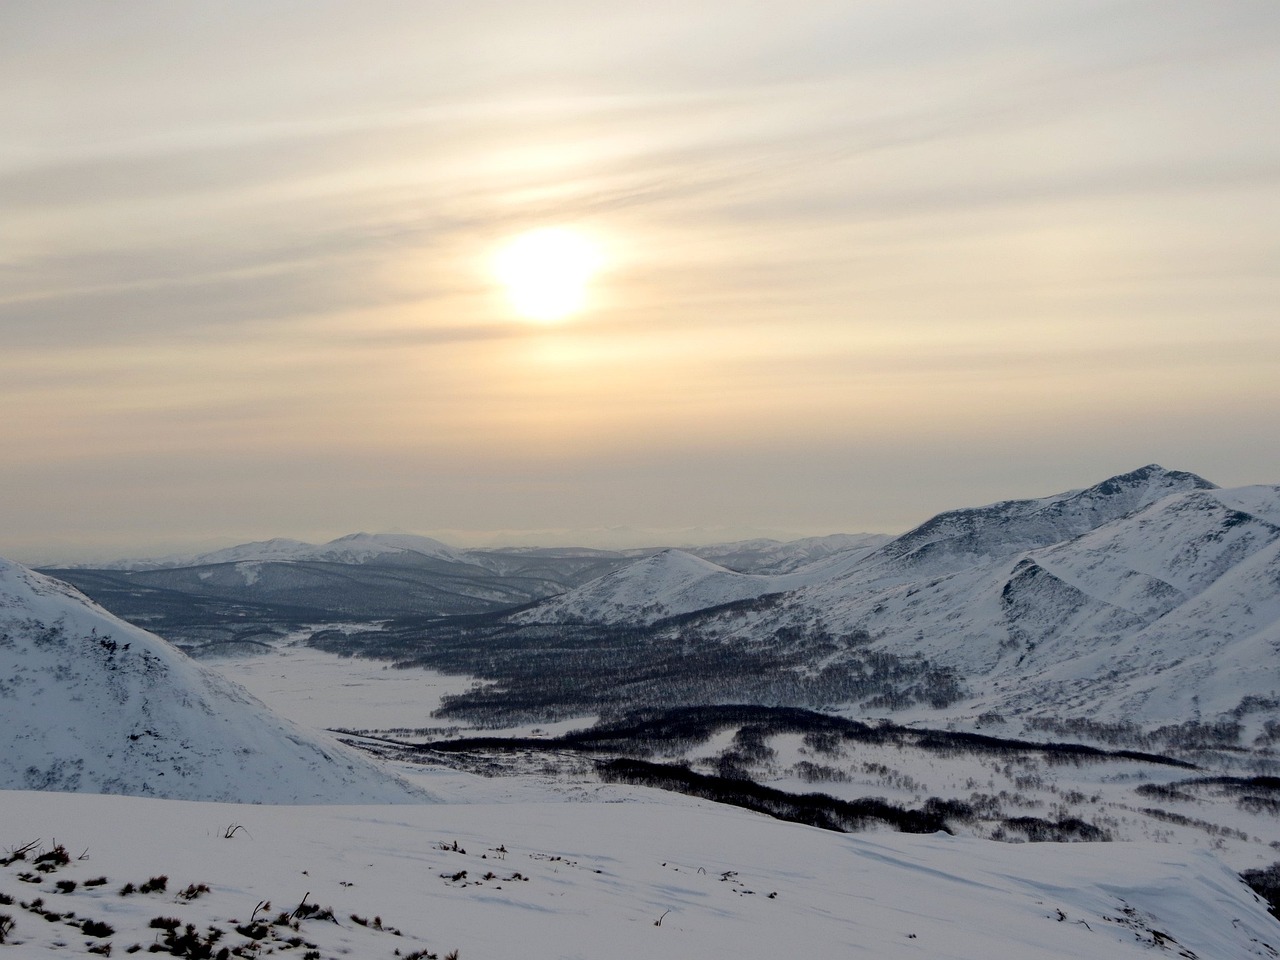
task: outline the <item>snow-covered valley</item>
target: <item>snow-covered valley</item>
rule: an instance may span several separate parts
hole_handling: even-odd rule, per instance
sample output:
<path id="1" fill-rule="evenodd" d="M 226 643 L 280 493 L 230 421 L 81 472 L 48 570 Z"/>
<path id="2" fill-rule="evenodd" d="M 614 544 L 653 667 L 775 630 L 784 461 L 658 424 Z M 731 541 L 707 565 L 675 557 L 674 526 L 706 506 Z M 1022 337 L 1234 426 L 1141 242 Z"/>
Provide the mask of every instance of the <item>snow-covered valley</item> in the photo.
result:
<path id="1" fill-rule="evenodd" d="M 969 957 L 1280 956 L 1280 927 L 1239 875 L 1270 866 L 1280 850 L 1280 683 L 1276 677 L 1278 488 L 1219 489 L 1189 474 L 1146 468 L 1080 492 L 947 513 L 898 538 L 828 538 L 787 549 L 759 542 L 608 560 L 603 575 L 510 615 L 314 620 L 228 595 L 217 616 L 247 621 L 255 639 L 218 646 L 232 655 L 198 661 L 51 578 L 0 563 L 0 701 L 7 746 L 0 760 L 0 953 L 62 957 L 150 951 L 180 956 L 535 957 Z M 359 554 L 325 564 L 370 567 L 387 583 L 386 552 L 435 550 L 433 562 L 479 566 L 474 557 L 411 539 L 344 537 Z M 581 576 L 599 556 L 516 553 L 491 561 L 551 580 Z M 269 561 L 241 551 L 189 574 L 223 570 L 244 586 L 244 564 L 316 564 L 313 547 L 271 541 Z M 813 691 L 863 691 L 814 711 Z M 709 558 L 734 556 L 757 572 L 731 571 Z"/>
<path id="2" fill-rule="evenodd" d="M 1178 782 L 1193 772 L 1136 762 L 1062 764 L 935 755 L 895 746 L 815 750 L 798 737 L 772 737 L 771 784 L 797 792 L 816 788 L 840 796 L 875 795 L 910 804 L 926 793 L 973 787 L 1019 794 L 1013 811 L 1053 816 L 1048 804 L 1114 822 L 1114 843 L 998 843 L 974 835 L 838 834 L 660 790 L 604 782 L 544 763 L 515 764 L 513 775 L 488 777 L 441 765 L 390 763 L 388 771 L 442 802 L 392 806 L 267 806 L 6 790 L 1 859 L 34 842 L 24 858 L 0 868 L 1 913 L 11 921 L 4 948 L 18 955 L 85 956 L 92 949 L 178 951 L 200 944 L 243 957 L 293 950 L 322 957 L 428 956 L 645 957 L 659 951 L 687 957 L 990 957 L 1135 957 L 1155 949 L 1182 957 L 1274 957 L 1280 928 L 1233 871 L 1269 860 L 1264 837 L 1236 838 L 1241 812 L 1212 831 L 1140 815 L 1134 785 Z M 224 668 L 288 718 L 313 726 L 384 726 L 391 717 L 416 717 L 455 680 L 286 645 L 262 657 L 225 661 Z M 1163 805 L 1219 818 L 1234 802 L 1215 805 L 1203 799 Z M 693 752 L 714 755 L 736 746 L 732 729 Z M 70 860 L 45 874 L 36 861 L 59 844 Z M 817 785 L 797 775 L 795 763 L 805 759 L 829 772 Z M 165 889 L 121 894 L 164 876 Z M 505 731 L 552 736 L 562 727 Z"/>

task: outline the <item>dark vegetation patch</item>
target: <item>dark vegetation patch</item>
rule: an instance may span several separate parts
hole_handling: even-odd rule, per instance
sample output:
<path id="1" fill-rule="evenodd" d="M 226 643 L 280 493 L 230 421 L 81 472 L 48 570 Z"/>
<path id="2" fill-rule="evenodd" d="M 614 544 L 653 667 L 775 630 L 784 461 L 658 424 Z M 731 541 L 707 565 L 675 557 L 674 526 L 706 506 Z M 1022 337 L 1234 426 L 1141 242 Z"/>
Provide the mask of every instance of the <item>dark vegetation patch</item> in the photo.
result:
<path id="1" fill-rule="evenodd" d="M 1247 842 L 1249 838 L 1248 834 L 1243 831 L 1213 823 L 1200 818 L 1191 817 L 1157 808 L 1141 808 L 1138 812 L 1155 819 L 1185 827 L 1192 827 L 1202 830 L 1210 836 L 1232 838 Z"/>
<path id="2" fill-rule="evenodd" d="M 878 799 L 847 801 L 816 793 L 796 795 L 755 783 L 753 770 L 776 759 L 768 740 L 775 735 L 800 735 L 807 749 L 831 757 L 843 757 L 859 745 L 917 748 L 944 756 L 979 756 L 1021 762 L 1036 754 L 1054 763 L 1143 762 L 1188 769 L 1195 766 L 1179 759 L 1127 750 L 1110 751 L 1083 744 L 1026 741 L 967 733 L 902 727 L 885 721 L 871 724 L 799 708 L 730 704 L 632 712 L 615 720 L 554 737 L 474 737 L 415 744 L 376 738 L 376 745 L 347 741 L 385 754 L 392 746 L 398 759 L 448 763 L 490 775 L 504 770 L 494 758 L 506 755 L 528 764 L 542 758 L 585 755 L 598 757 L 596 772 L 605 781 L 635 783 L 677 791 L 828 829 L 850 832 L 875 822 L 912 832 L 950 829 L 949 824 L 999 819 L 999 800 L 975 793 L 967 801 L 930 798 L 918 810 L 905 809 Z M 1000 821 L 998 838 L 1019 841 L 1094 841 L 1111 839 L 1105 829 L 1065 816 L 1054 821 L 1025 817 Z M 684 756 L 726 729 L 735 731 L 731 745 L 714 760 L 711 775 L 694 772 L 687 765 L 655 762 L 656 757 Z M 812 781 L 848 779 L 839 769 L 803 760 L 796 774 Z M 1084 794 L 1067 793 L 1063 802 L 1084 802 Z"/>
<path id="3" fill-rule="evenodd" d="M 745 808 L 781 819 L 840 832 L 853 832 L 883 823 L 903 832 L 918 833 L 949 832 L 945 812 L 955 813 L 964 805 L 957 801 L 928 801 L 919 810 L 909 810 L 876 798 L 865 798 L 849 801 L 818 793 L 795 795 L 745 780 L 696 773 L 685 766 L 616 757 L 599 765 L 600 776 L 607 782 L 619 782 L 659 788 Z"/>
<path id="4" fill-rule="evenodd" d="M 833 754 L 845 744 L 909 746 L 943 754 L 972 754 L 1002 756 L 1041 754 L 1053 758 L 1087 761 L 1132 760 L 1195 770 L 1193 764 L 1170 757 L 1127 750 L 1109 751 L 1084 744 L 1028 741 L 961 732 L 909 728 L 885 722 L 873 725 L 800 708 L 729 704 L 634 712 L 614 721 L 550 738 L 480 737 L 438 741 L 418 746 L 401 744 L 407 751 L 462 752 L 520 750 L 562 750 L 590 753 L 618 753 L 641 757 L 688 750 L 711 739 L 717 732 L 734 727 L 740 728 L 733 747 L 747 759 L 764 759 L 765 739 L 778 734 L 803 734 L 806 744 Z"/>
<path id="5" fill-rule="evenodd" d="M 701 774 L 679 764 L 664 764 L 632 759 L 618 758 L 599 764 L 600 777 L 607 782 L 617 782 L 654 787 L 740 807 L 785 820 L 839 832 L 857 832 L 879 824 L 907 833 L 951 832 L 954 823 L 971 823 L 979 818 L 979 810 L 964 801 L 931 797 L 916 809 L 905 808 L 880 798 L 838 799 L 822 793 L 792 794 L 742 779 Z M 1032 816 L 1003 819 L 992 838 L 1000 840 L 1035 842 L 1105 842 L 1113 839 L 1109 831 L 1076 818 L 1067 817 L 1051 821 Z"/>
<path id="6" fill-rule="evenodd" d="M 298 949 L 302 960 L 321 960 L 321 951 L 305 934 L 309 924 L 325 922 L 341 926 L 333 909 L 312 902 L 308 891 L 294 909 L 283 911 L 271 918 L 271 902 L 259 901 L 246 923 L 232 918 L 219 925 L 209 924 L 202 929 L 179 916 L 159 915 L 149 920 L 148 929 L 156 932 L 148 949 L 137 943 L 122 949 L 126 955 L 146 951 L 199 960 L 230 960 L 234 957 L 251 958 Z M 116 944 L 109 940 L 120 932 L 110 923 L 83 916 L 65 907 L 81 904 L 77 897 L 87 889 L 102 888 L 110 882 L 105 875 L 83 881 L 55 880 L 57 910 L 47 906 L 45 896 L 17 902 L 12 896 L 0 892 L 0 906 L 15 906 L 48 924 L 72 928 L 96 942 L 85 942 L 86 953 L 110 957 Z M 43 852 L 38 839 L 11 849 L 0 861 L 2 867 L 30 860 L 32 866 L 65 866 L 73 860 L 65 848 L 58 844 Z M 169 877 L 159 874 L 139 883 L 126 883 L 119 889 L 122 896 L 163 893 L 168 891 Z M 201 896 L 214 894 L 207 883 L 192 883 L 179 888 L 172 901 L 179 910 Z M 0 945 L 10 945 L 16 921 L 10 914 L 0 914 Z M 398 938 L 404 936 L 400 930 L 375 917 L 371 930 Z M 425 960 L 438 955 L 424 949 L 408 955 Z M 53 932 L 54 945 L 65 946 L 66 932 Z M 244 940 L 236 945 L 234 934 L 239 934 Z M 455 842 L 451 849 L 465 855 Z M 457 950 L 445 955 L 457 959 Z M 505 855 L 505 846 L 494 850 Z M 87 859 L 87 851 L 77 859 Z M 395 956 L 404 956 L 397 948 Z"/>
<path id="7" fill-rule="evenodd" d="M 87 936 L 102 938 L 110 937 L 115 933 L 115 929 L 108 923 L 100 921 L 87 920 L 81 927 L 82 932 Z"/>
<path id="8" fill-rule="evenodd" d="M 1242 795 L 1261 792 L 1270 795 L 1280 795 L 1280 778 L 1271 776 L 1240 777 L 1224 776 L 1216 776 L 1191 779 L 1179 782 L 1176 786 L 1195 787 L 1219 787 L 1222 792 Z"/>
<path id="9" fill-rule="evenodd" d="M 56 845 L 52 848 L 36 856 L 33 862 L 40 868 L 40 865 L 49 865 L 50 869 L 65 865 L 70 863 L 71 858 L 65 847 L 61 845 Z"/>
<path id="10" fill-rule="evenodd" d="M 255 561 L 255 577 L 249 582 L 235 561 L 194 567 L 141 570 L 56 569 L 44 571 L 75 586 L 116 615 L 201 655 L 231 654 L 269 644 L 308 624 L 402 616 L 464 615 L 515 608 L 598 576 L 631 561 L 623 556 L 559 557 L 549 564 L 535 558 L 490 553 L 488 563 L 462 563 L 419 555 L 381 558 L 361 564 L 320 561 Z"/>
<path id="11" fill-rule="evenodd" d="M 991 838 L 998 840 L 1024 840 L 1028 842 L 1106 842 L 1112 839 L 1110 832 L 1095 825 L 1073 817 L 1064 818 L 1054 821 L 1029 816 L 1004 819 Z"/>
<path id="12" fill-rule="evenodd" d="M 594 715 L 616 718 L 632 710 L 736 702 L 818 709 L 850 702 L 876 709 L 895 709 L 923 703 L 940 709 L 962 698 L 965 692 L 958 675 L 919 656 L 900 656 L 873 648 L 865 631 L 836 635 L 819 625 L 778 627 L 767 638 L 741 641 L 742 630 L 779 601 L 772 595 L 672 617 L 650 625 L 554 624 L 516 624 L 505 614 L 444 617 L 400 617 L 387 622 L 380 631 L 318 630 L 308 643 L 327 652 L 393 661 L 395 668 L 422 668 L 476 677 L 485 683 L 465 693 L 447 697 L 435 716 L 493 727 Z"/>
<path id="13" fill-rule="evenodd" d="M 335 612 L 318 607 L 254 601 L 243 595 L 201 595 L 165 580 L 173 577 L 169 571 L 135 571 L 59 569 L 44 571 L 56 578 L 72 584 L 117 616 L 185 647 L 197 648 L 207 645 L 238 644 L 279 638 L 307 624 L 334 618 Z"/>
<path id="14" fill-rule="evenodd" d="M 0 859 L 0 866 L 7 867 L 14 863 L 26 860 L 26 855 L 36 848 L 40 842 L 38 838 L 37 840 L 21 845 L 10 850 L 8 854 Z"/>
<path id="15" fill-rule="evenodd" d="M 1268 904 L 1268 909 L 1273 916 L 1280 920 L 1280 862 L 1276 862 L 1267 867 L 1243 871 L 1241 878 Z"/>
<path id="16" fill-rule="evenodd" d="M 1152 730 L 1146 730 L 1130 722 L 1106 722 L 1085 718 L 1049 718 L 1041 717 L 1028 720 L 1028 728 L 1056 735 L 1090 739 L 1110 744 L 1138 747 L 1147 750 L 1172 750 L 1185 751 L 1208 750 L 1241 750 L 1240 741 L 1243 726 L 1234 719 L 1210 723 L 1191 721 L 1163 726 Z M 1238 717 L 1248 710 L 1242 706 L 1234 711 Z"/>
<path id="17" fill-rule="evenodd" d="M 1198 792 L 1218 796 L 1235 797 L 1237 806 L 1251 813 L 1280 816 L 1280 778 L 1269 776 L 1241 777 L 1225 776 L 1214 776 L 1187 779 L 1165 785 L 1145 784 L 1136 788 L 1135 792 L 1141 796 L 1152 799 L 1194 802 L 1199 801 Z"/>

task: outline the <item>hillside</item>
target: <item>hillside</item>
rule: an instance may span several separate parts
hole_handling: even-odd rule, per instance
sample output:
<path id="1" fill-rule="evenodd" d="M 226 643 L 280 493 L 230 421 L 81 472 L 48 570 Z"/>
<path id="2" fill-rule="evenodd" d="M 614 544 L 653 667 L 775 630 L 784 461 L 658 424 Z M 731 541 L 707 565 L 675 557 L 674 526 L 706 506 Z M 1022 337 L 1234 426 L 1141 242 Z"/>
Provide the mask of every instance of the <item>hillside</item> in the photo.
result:
<path id="1" fill-rule="evenodd" d="M 281 718 L 241 688 L 195 662 L 159 638 L 112 616 L 66 585 L 0 559 L 0 723 L 8 740 L 0 762 L 0 788 L 128 794 L 180 799 L 270 803 L 418 803 L 429 798 L 350 749 Z"/>
<path id="2" fill-rule="evenodd" d="M 648 623 L 673 615 L 755 597 L 787 588 L 788 578 L 737 573 L 684 551 L 669 549 L 638 561 L 564 594 L 544 601 L 525 613 L 514 615 L 517 622 L 567 621 Z"/>
<path id="3" fill-rule="evenodd" d="M 613 629 L 649 627 L 643 652 L 621 676 L 637 677 L 675 650 L 739 650 L 760 665 L 775 663 L 774 702 L 860 710 L 904 707 L 925 699 L 957 718 L 993 712 L 1024 716 L 1089 717 L 1154 725 L 1223 719 L 1242 720 L 1255 736 L 1280 705 L 1280 665 L 1273 648 L 1280 634 L 1280 487 L 1260 486 L 1224 490 L 1196 475 L 1150 465 L 1079 491 L 949 511 L 875 549 L 838 554 L 787 575 L 741 575 L 674 552 L 646 559 L 521 612 L 512 621 L 529 626 L 574 623 Z M 898 694 L 871 683 L 876 698 L 857 693 L 846 677 L 823 683 L 823 677 L 902 672 L 907 662 L 947 673 L 953 690 L 923 697 L 904 681 Z M 743 602 L 767 595 L 770 602 L 744 607 Z M 663 618 L 681 617 L 663 633 Z M 707 662 L 698 671 L 723 670 Z"/>
<path id="4" fill-rule="evenodd" d="M 163 948 L 171 924 L 175 945 L 184 937 L 251 956 L 268 953 L 333 960 L 343 957 L 518 957 L 536 960 L 673 957 L 830 960 L 916 958 L 1055 960 L 1274 957 L 1280 929 L 1251 891 L 1211 853 L 1160 843 L 1005 844 L 943 835 L 840 835 L 642 789 L 608 789 L 574 803 L 539 799 L 397 808 L 293 808 L 167 803 L 148 799 L 16 793 L 6 798 L 5 828 L 17 842 L 38 841 L 27 861 L 0 868 L 0 893 L 13 901 L 0 914 L 13 920 L 6 945 L 22 956 L 80 957 L 109 943 L 115 957 L 155 943 L 165 954 L 197 955 Z M 56 838 L 71 851 L 71 861 L 47 875 L 32 872 L 30 861 Z M 167 877 L 168 891 L 119 895 L 124 886 Z"/>
<path id="5" fill-rule="evenodd" d="M 1168 470 L 1153 463 L 1126 474 L 1114 476 L 1089 488 L 1036 499 L 1005 501 L 982 507 L 953 510 L 938 515 L 886 544 L 876 555 L 880 562 L 895 562 L 903 568 L 923 574 L 945 572 L 989 558 L 1003 556 L 1072 539 L 1109 522 L 1149 506 L 1169 495 L 1216 488 L 1214 484 L 1192 473 Z"/>
<path id="6" fill-rule="evenodd" d="M 1214 489 L 1214 485 L 1195 475 L 1151 465 L 1082 490 L 1037 499 L 1010 501 L 942 513 L 896 538 L 866 537 L 835 542 L 844 548 L 822 553 L 820 560 L 799 566 L 788 574 L 747 574 L 728 570 L 679 551 L 668 551 L 642 560 L 541 603 L 522 618 L 527 621 L 574 620 L 605 623 L 644 622 L 773 593 L 806 589 L 825 603 L 837 603 L 887 584 L 894 585 L 966 570 L 982 563 L 1065 541 L 1178 492 Z"/>
<path id="7" fill-rule="evenodd" d="M 999 522 L 988 522 L 983 557 L 952 549 L 944 540 L 930 541 L 929 577 L 905 578 L 896 559 L 921 555 L 888 552 L 886 562 L 872 562 L 846 576 L 795 592 L 780 618 L 791 621 L 820 611 L 830 625 L 867 631 L 886 649 L 923 656 L 959 672 L 985 708 L 1017 712 L 1091 714 L 1154 723 L 1218 717 L 1238 707 L 1245 697 L 1274 698 L 1280 687 L 1280 665 L 1268 643 L 1280 637 L 1278 591 L 1280 527 L 1268 520 L 1280 498 L 1275 486 L 1225 491 L 1198 486 L 1163 498 L 1062 541 L 1027 550 L 1022 517 L 1014 517 L 1012 543 L 998 539 Z M 973 543 L 972 530 L 956 538 Z"/>
<path id="8" fill-rule="evenodd" d="M 280 539 L 245 544 L 206 554 L 150 560 L 127 560 L 99 567 L 74 566 L 46 568 L 46 573 L 70 583 L 118 616 L 159 634 L 196 656 L 240 655 L 314 623 L 378 620 L 399 615 L 465 615 L 506 609 L 559 593 L 630 562 L 632 558 L 613 553 L 564 550 L 482 551 L 463 553 L 427 537 L 355 534 L 320 545 Z"/>
<path id="9" fill-rule="evenodd" d="M 560 594 L 665 551 L 661 548 L 614 551 L 577 548 L 527 548 L 457 550 L 431 538 L 408 535 L 359 533 L 318 545 L 287 539 L 265 540 L 197 555 L 128 560 L 93 567 L 81 565 L 46 568 L 46 572 L 73 585 L 121 617 L 167 638 L 195 657 L 248 654 L 312 624 L 380 620 L 400 616 L 452 616 L 496 612 Z M 731 596 L 747 597 L 772 589 L 790 589 L 809 580 L 792 577 L 773 587 L 771 580 L 739 579 L 743 573 L 769 574 L 796 573 L 834 564 L 845 568 L 886 540 L 882 535 L 834 535 L 787 542 L 760 540 L 706 546 L 675 553 L 693 562 L 699 556 L 732 565 L 733 570 L 719 570 L 724 582 L 739 581 L 739 589 L 725 588 Z M 696 589 L 663 609 L 678 613 L 699 606 L 703 599 Z"/>
<path id="10" fill-rule="evenodd" d="M 684 547 L 686 552 L 738 572 L 758 574 L 780 574 L 791 573 L 838 555 L 847 558 L 869 553 L 893 538 L 884 534 L 833 534 L 790 541 L 763 539 Z"/>

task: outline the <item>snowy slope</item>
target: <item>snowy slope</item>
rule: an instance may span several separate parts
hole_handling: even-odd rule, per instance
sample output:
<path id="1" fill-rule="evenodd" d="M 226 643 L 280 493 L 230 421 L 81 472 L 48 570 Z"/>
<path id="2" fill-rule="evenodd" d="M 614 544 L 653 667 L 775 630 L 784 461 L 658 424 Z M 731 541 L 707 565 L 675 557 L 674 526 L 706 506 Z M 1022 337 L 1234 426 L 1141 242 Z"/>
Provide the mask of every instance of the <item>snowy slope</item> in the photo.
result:
<path id="1" fill-rule="evenodd" d="M 459 958 L 516 957 L 538 960 L 597 957 L 644 960 L 654 957 L 835 960 L 913 958 L 1052 960 L 1275 957 L 1280 928 L 1246 886 L 1211 854 L 1164 844 L 1003 844 L 937 835 L 842 835 L 640 790 L 577 803 L 444 804 L 427 807 L 241 807 L 122 798 L 17 793 L 6 797 L 5 827 L 18 842 L 56 840 L 85 855 L 31 885 L 16 879 L 31 861 L 0 868 L 0 891 L 15 900 L 2 911 L 17 920 L 9 941 L 24 955 L 80 957 L 88 946 L 111 942 L 116 956 L 162 939 L 151 918 L 172 917 L 201 935 L 221 930 L 217 947 L 244 948 L 251 915 L 271 920 L 303 903 L 332 908 L 333 919 L 264 926 L 252 953 L 302 954 L 284 946 L 295 935 L 321 958 L 459 953 Z M 38 897 L 47 909 L 110 924 L 113 933 L 96 938 L 23 908 Z M 162 874 L 169 878 L 166 892 L 119 896 L 120 887 Z M 189 899 L 174 894 L 200 883 L 208 889 Z M 77 883 L 70 894 L 53 891 L 58 880 Z"/>
<path id="2" fill-rule="evenodd" d="M 893 538 L 883 534 L 834 534 L 788 541 L 759 539 L 684 548 L 687 552 L 738 572 L 768 574 L 790 573 L 837 555 L 848 557 L 866 555 Z"/>
<path id="3" fill-rule="evenodd" d="M 464 563 L 471 562 L 464 554 L 438 540 L 423 536 L 400 534 L 375 534 L 357 533 L 342 537 L 315 548 L 311 554 L 300 558 L 342 563 L 365 563 L 378 558 L 413 555 Z"/>
<path id="4" fill-rule="evenodd" d="M 898 585 L 963 570 L 977 564 L 1077 536 L 1178 491 L 1212 489 L 1214 485 L 1194 475 L 1151 465 L 1082 490 L 1039 499 L 1012 501 L 944 513 L 890 541 L 866 534 L 837 551 L 785 574 L 757 575 L 736 573 L 678 550 L 664 551 L 544 602 L 520 618 L 525 621 L 643 622 L 771 593 L 807 588 L 825 604 L 888 584 Z"/>
<path id="5" fill-rule="evenodd" d="M 1192 473 L 1168 470 L 1154 464 L 1108 479 L 1089 488 L 1038 499 L 1010 501 L 942 513 L 890 542 L 877 553 L 877 558 L 923 575 L 945 573 L 988 558 L 1004 556 L 1068 540 L 1154 503 L 1174 493 L 1213 489 L 1215 485 Z"/>
<path id="6" fill-rule="evenodd" d="M 148 795 L 175 798 L 277 803 L 350 802 L 419 802 L 429 798 L 350 749 L 284 720 L 236 685 L 191 660 L 159 638 L 112 616 L 66 585 L 0 559 L 0 720 L 7 746 L 0 758 L 0 787 Z"/>
<path id="7" fill-rule="evenodd" d="M 514 617 L 517 622 L 652 622 L 672 615 L 752 598 L 790 588 L 802 582 L 794 577 L 753 575 L 737 573 L 683 551 L 670 549 L 631 564 L 566 593 L 541 602 L 535 607 Z"/>
<path id="8" fill-rule="evenodd" d="M 975 562 L 954 573 L 904 583 L 867 581 L 850 591 L 847 581 L 816 586 L 793 597 L 795 609 L 822 609 L 830 622 L 866 629 L 896 651 L 919 652 L 939 663 L 955 667 L 995 707 L 1017 710 L 1102 711 L 1111 716 L 1164 721 L 1222 714 L 1238 705 L 1245 695 L 1270 697 L 1280 690 L 1280 661 L 1273 646 L 1280 642 L 1280 527 L 1265 519 L 1277 506 L 1276 488 L 1262 487 L 1235 491 L 1199 490 L 1170 496 L 1071 540 L 1007 557 Z"/>
<path id="9" fill-rule="evenodd" d="M 1258 486 L 1223 490 L 1195 475 L 1152 465 L 1075 492 L 944 513 L 870 553 L 839 554 L 783 577 L 736 574 L 674 553 L 651 558 L 541 604 L 521 615 L 527 621 L 646 622 L 768 593 L 787 592 L 782 604 L 743 616 L 733 635 L 743 642 L 768 643 L 780 628 L 821 622 L 838 634 L 864 633 L 894 656 L 919 656 L 954 670 L 973 696 L 963 709 L 1105 717 L 1157 724 L 1218 717 L 1235 709 L 1245 697 L 1280 698 L 1280 486 Z"/>
<path id="10" fill-rule="evenodd" d="M 1067 541 L 1003 556 L 1000 548 L 953 571 L 920 578 L 903 578 L 900 569 L 870 563 L 847 577 L 801 590 L 790 598 L 788 616 L 793 620 L 820 610 L 830 624 L 867 630 L 895 653 L 918 653 L 957 670 L 987 708 L 1020 712 L 1087 714 L 1152 723 L 1216 717 L 1236 707 L 1246 695 L 1273 699 L 1280 690 L 1280 527 L 1266 517 L 1277 515 L 1280 496 L 1274 486 L 1225 491 L 1203 488 L 1173 494 Z"/>
<path id="11" fill-rule="evenodd" d="M 875 545 L 862 543 L 801 565 L 789 573 L 752 574 L 733 571 L 686 551 L 669 549 L 637 561 L 557 596 L 551 597 L 512 618 L 517 622 L 530 623 L 565 622 L 615 623 L 652 623 L 661 619 L 721 605 L 799 589 L 817 583 L 827 582 L 857 568 L 883 539 L 869 534 Z"/>

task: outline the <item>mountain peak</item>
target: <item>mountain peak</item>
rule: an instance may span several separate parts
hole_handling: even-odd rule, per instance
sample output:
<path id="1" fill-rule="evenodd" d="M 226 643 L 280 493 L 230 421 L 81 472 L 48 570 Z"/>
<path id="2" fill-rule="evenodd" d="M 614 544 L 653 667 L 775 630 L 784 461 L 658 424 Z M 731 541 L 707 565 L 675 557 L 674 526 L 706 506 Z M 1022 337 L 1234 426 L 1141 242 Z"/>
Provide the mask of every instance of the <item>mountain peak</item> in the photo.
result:
<path id="1" fill-rule="evenodd" d="M 527 622 L 558 621 L 606 622 L 624 617 L 647 623 L 668 616 L 736 600 L 758 597 L 768 579 L 734 572 L 680 549 L 668 548 L 643 558 L 566 593 L 545 600 L 519 617 Z"/>
<path id="2" fill-rule="evenodd" d="M 880 552 L 885 557 L 917 564 L 928 563 L 942 571 L 977 558 L 1009 555 L 1073 538 L 1174 494 L 1216 489 L 1216 485 L 1190 472 L 1169 470 L 1157 464 L 1149 464 L 1128 473 L 1117 475 L 1086 488 L 1035 499 L 1003 501 L 985 506 L 944 512 L 890 542 Z"/>
<path id="3" fill-rule="evenodd" d="M 1192 489 L 1218 489 L 1217 485 L 1193 473 L 1185 471 L 1169 470 L 1158 464 L 1152 463 L 1127 473 L 1116 475 L 1093 486 L 1089 490 L 1105 495 L 1114 495 L 1124 490 L 1143 486 L 1170 487 L 1172 492 L 1182 492 Z"/>

